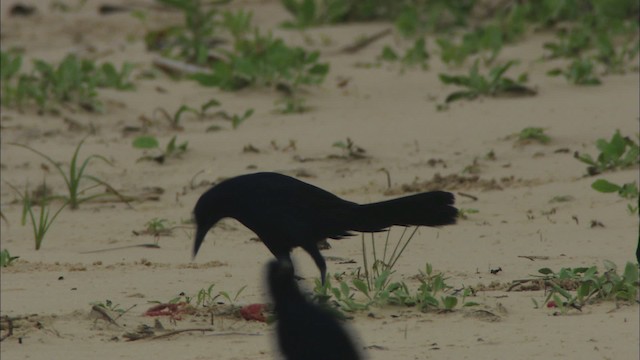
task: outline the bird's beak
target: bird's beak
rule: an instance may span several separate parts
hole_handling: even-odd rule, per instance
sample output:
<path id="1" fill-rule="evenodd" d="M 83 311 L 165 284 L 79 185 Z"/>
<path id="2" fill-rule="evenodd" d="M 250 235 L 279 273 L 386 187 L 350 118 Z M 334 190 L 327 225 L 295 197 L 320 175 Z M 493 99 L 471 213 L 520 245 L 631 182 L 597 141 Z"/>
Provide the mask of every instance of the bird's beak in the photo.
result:
<path id="1" fill-rule="evenodd" d="M 204 239 L 208 231 L 208 229 L 204 229 L 200 227 L 198 227 L 196 231 L 195 239 L 194 241 L 193 252 L 192 257 L 195 258 Z"/>

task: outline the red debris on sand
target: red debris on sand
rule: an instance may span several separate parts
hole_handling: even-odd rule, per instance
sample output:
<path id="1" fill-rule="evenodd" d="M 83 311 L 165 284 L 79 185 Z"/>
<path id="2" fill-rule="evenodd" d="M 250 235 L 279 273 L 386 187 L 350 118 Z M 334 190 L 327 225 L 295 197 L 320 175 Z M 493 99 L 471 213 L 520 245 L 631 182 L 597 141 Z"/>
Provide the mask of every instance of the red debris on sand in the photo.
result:
<path id="1" fill-rule="evenodd" d="M 554 303 L 556 302 L 552 300 L 547 303 L 547 308 L 553 308 L 557 307 L 556 303 Z"/>
<path id="2" fill-rule="evenodd" d="M 144 314 L 144 316 L 168 316 L 175 320 L 181 320 L 180 314 L 189 314 L 193 312 L 191 306 L 190 308 L 186 302 L 180 302 L 176 303 L 164 303 L 156 305 L 147 310 Z"/>
<path id="3" fill-rule="evenodd" d="M 251 304 L 245 306 L 241 308 L 240 313 L 242 317 L 246 320 L 253 320 L 262 322 L 266 322 L 266 318 L 263 312 L 266 310 L 266 304 Z"/>

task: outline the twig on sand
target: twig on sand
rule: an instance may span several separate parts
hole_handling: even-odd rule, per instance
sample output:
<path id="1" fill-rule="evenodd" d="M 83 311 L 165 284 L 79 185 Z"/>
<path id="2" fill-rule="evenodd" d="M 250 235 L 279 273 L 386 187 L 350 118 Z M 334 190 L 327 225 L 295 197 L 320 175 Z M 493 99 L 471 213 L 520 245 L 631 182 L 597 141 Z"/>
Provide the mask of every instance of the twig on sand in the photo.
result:
<path id="1" fill-rule="evenodd" d="M 161 247 L 157 244 L 149 243 L 145 244 L 142 244 L 123 246 L 105 249 L 94 250 L 82 252 L 79 253 L 82 254 L 87 254 L 104 252 L 111 251 L 120 250 L 124 249 L 140 247 L 145 248 L 159 248 Z"/>
<path id="2" fill-rule="evenodd" d="M 549 256 L 542 256 L 532 255 L 528 256 L 522 255 L 517 256 L 520 258 L 524 258 L 528 259 L 532 261 L 539 260 L 548 260 L 549 258 Z"/>
<path id="3" fill-rule="evenodd" d="M 163 334 L 142 338 L 144 339 L 153 340 L 165 338 L 186 332 L 192 332 L 196 331 L 205 332 L 212 332 L 216 330 L 212 328 L 190 328 L 188 329 L 183 329 L 171 331 Z M 255 333 L 229 332 L 225 332 L 223 333 L 218 333 L 210 334 L 210 336 L 231 336 L 235 335 L 242 336 L 259 336 L 263 334 Z"/>
<path id="4" fill-rule="evenodd" d="M 368 46 L 374 42 L 384 37 L 392 32 L 392 28 L 388 28 L 367 36 L 365 36 L 359 39 L 354 43 L 346 46 L 340 49 L 338 53 L 352 54 L 357 52 Z"/>
<path id="5" fill-rule="evenodd" d="M 153 59 L 153 65 L 166 72 L 174 74 L 187 75 L 191 75 L 199 73 L 210 73 L 210 69 L 194 65 L 176 60 L 163 57 L 157 57 Z"/>

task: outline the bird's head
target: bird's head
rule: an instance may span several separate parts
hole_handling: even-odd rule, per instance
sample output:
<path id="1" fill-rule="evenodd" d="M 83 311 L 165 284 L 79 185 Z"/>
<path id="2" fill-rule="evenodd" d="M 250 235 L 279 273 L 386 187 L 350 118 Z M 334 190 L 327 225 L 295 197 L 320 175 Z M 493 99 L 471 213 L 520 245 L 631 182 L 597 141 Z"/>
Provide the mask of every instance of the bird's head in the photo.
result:
<path id="1" fill-rule="evenodd" d="M 193 249 L 193 257 L 195 258 L 204 239 L 209 230 L 220 220 L 224 217 L 226 217 L 223 212 L 224 206 L 224 202 L 222 202 L 215 186 L 203 194 L 198 200 L 193 211 L 193 219 L 196 225 L 196 231 Z"/>

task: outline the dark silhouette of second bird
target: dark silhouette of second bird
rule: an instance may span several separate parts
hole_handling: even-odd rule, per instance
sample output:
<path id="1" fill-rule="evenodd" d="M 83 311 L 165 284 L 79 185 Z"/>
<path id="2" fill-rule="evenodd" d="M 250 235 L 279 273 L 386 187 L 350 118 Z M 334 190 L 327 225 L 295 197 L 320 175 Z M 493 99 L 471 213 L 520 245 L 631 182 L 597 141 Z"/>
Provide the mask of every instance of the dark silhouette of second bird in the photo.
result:
<path id="1" fill-rule="evenodd" d="M 276 330 L 279 348 L 287 360 L 356 360 L 361 358 L 354 342 L 346 331 L 331 313 L 317 305 L 308 302 L 301 293 L 294 279 L 293 265 L 287 260 L 274 260 L 267 265 L 267 276 L 269 291 L 274 302 L 274 309 L 278 319 Z"/>
<path id="2" fill-rule="evenodd" d="M 362 205 L 342 199 L 324 190 L 291 177 L 275 173 L 263 172 L 235 177 L 224 181 L 212 187 L 199 198 L 194 209 L 194 217 L 197 224 L 193 253 L 195 257 L 208 231 L 221 219 L 227 217 L 234 218 L 253 231 L 262 241 L 276 258 L 290 262 L 290 251 L 296 247 L 301 247 L 311 256 L 321 273 L 321 278 L 324 283 L 326 271 L 326 263 L 317 246 L 318 242 L 329 238 L 338 239 L 353 235 L 353 232 L 380 232 L 394 225 L 405 226 L 441 226 L 455 223 L 458 211 L 454 206 L 454 195 L 448 192 L 438 191 L 426 192 L 385 201 Z"/>

